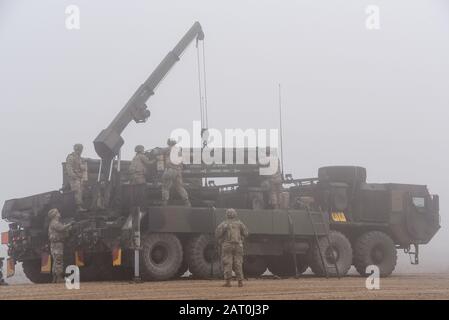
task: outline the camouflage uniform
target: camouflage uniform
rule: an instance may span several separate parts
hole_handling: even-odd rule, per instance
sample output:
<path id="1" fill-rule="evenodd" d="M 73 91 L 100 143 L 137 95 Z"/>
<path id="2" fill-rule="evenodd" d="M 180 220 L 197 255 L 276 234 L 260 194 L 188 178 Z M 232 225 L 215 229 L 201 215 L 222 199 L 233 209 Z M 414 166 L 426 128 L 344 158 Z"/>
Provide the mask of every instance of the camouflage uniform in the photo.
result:
<path id="1" fill-rule="evenodd" d="M 86 169 L 86 165 L 84 159 L 81 158 L 81 154 L 83 149 L 83 145 L 78 144 L 74 146 L 74 152 L 68 155 L 66 162 L 66 167 L 70 186 L 71 190 L 75 192 L 75 200 L 78 208 L 82 211 L 86 210 L 82 208 L 83 202 L 83 185 L 82 185 Z"/>
<path id="2" fill-rule="evenodd" d="M 48 235 L 50 243 L 50 249 L 53 262 L 52 269 L 53 278 L 53 282 L 62 282 L 64 278 L 63 276 L 64 272 L 63 266 L 64 264 L 63 260 L 64 250 L 64 241 L 67 236 L 68 231 L 72 224 L 64 224 L 60 222 L 60 212 L 56 209 L 51 209 L 48 214 L 50 221 L 48 231 Z"/>
<path id="3" fill-rule="evenodd" d="M 0 285 L 9 285 L 5 282 L 4 278 L 2 270 L 3 270 L 3 264 L 4 258 L 0 258 Z"/>
<path id="4" fill-rule="evenodd" d="M 130 175 L 130 180 L 131 184 L 135 185 L 146 184 L 146 175 L 147 169 L 150 165 L 154 163 L 154 161 L 149 160 L 147 156 L 144 153 L 144 147 L 140 145 L 135 148 L 136 154 L 131 163 L 129 171 Z"/>
<path id="5" fill-rule="evenodd" d="M 282 190 L 282 176 L 278 171 L 267 179 L 269 187 L 269 202 L 272 208 L 275 209 L 279 209 L 281 200 L 280 198 Z"/>
<path id="6" fill-rule="evenodd" d="M 232 271 L 234 271 L 238 280 L 239 286 L 243 286 L 243 272 L 242 268 L 243 262 L 243 244 L 244 240 L 248 235 L 248 229 L 241 221 L 237 219 L 237 212 L 233 209 L 228 209 L 226 212 L 227 219 L 218 226 L 215 233 L 216 238 L 221 246 L 221 255 L 224 274 L 224 278 L 226 282 L 224 286 L 231 286 Z"/>
<path id="7" fill-rule="evenodd" d="M 173 185 L 183 201 L 186 206 L 190 206 L 188 194 L 183 185 L 182 172 L 182 164 L 176 164 L 171 161 L 170 156 L 172 150 L 176 143 L 172 140 L 168 139 L 167 143 L 169 146 L 166 150 L 164 155 L 165 157 L 165 168 L 164 172 L 162 176 L 162 194 L 163 206 L 167 205 L 170 195 L 170 190 Z"/>

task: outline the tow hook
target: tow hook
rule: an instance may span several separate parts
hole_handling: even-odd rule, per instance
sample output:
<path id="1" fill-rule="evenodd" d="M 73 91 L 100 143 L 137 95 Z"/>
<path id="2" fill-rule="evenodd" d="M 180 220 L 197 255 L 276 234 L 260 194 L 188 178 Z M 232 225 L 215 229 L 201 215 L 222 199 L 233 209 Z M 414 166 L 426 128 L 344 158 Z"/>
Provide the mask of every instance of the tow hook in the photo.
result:
<path id="1" fill-rule="evenodd" d="M 414 251 L 411 251 L 411 248 L 409 244 L 408 248 L 406 248 L 405 247 L 404 252 L 408 254 L 410 259 L 410 263 L 413 265 L 418 265 L 419 263 L 419 245 L 417 244 L 413 244 L 414 248 Z"/>

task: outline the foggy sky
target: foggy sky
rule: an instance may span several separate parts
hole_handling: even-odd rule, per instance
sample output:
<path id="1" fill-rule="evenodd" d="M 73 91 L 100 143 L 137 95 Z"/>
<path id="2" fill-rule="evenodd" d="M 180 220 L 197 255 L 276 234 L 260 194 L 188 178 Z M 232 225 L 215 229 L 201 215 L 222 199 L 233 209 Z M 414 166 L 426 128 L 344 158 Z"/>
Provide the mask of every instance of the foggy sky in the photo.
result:
<path id="1" fill-rule="evenodd" d="M 284 115 L 284 154 L 286 171 L 298 177 L 315 177 L 319 167 L 325 165 L 360 165 L 367 168 L 369 182 L 388 182 L 426 184 L 432 193 L 440 194 L 440 209 L 442 228 L 429 245 L 422 247 L 421 266 L 409 268 L 404 254 L 400 254 L 402 270 L 449 271 L 449 233 L 446 228 L 449 191 L 447 175 L 449 167 L 448 122 L 449 106 L 449 5 L 446 0 L 350 1 L 346 0 L 274 1 L 250 0 L 204 1 L 103 1 L 71 0 L 49 1 L 0 0 L 0 123 L 1 157 L 0 204 L 9 199 L 59 189 L 62 183 L 61 164 L 76 142 L 84 143 L 86 157 L 96 158 L 92 141 L 117 113 L 165 55 L 196 20 L 200 21 L 205 32 L 209 117 L 209 126 L 216 128 L 278 128 L 277 85 L 282 83 Z M 163 145 L 173 128 L 192 128 L 192 120 L 200 120 L 195 46 L 191 46 L 148 102 L 152 115 L 146 124 L 131 124 L 125 131 L 124 158 L 131 158 L 135 144 L 144 144 L 147 149 Z M 81 11 L 81 29 L 69 31 L 65 27 L 65 7 L 70 4 L 78 5 Z M 365 28 L 366 5 L 379 5 L 381 30 L 370 31 Z M 7 229 L 6 223 L 0 222 L 1 232 Z"/>

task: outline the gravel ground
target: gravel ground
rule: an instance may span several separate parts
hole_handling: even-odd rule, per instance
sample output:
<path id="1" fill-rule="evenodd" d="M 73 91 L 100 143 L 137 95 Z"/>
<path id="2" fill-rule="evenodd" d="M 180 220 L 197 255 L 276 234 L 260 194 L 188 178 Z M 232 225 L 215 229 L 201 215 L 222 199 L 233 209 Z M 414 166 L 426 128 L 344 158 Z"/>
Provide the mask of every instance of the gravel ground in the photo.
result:
<path id="1" fill-rule="evenodd" d="M 365 286 L 365 279 L 358 276 L 348 276 L 340 279 L 334 278 L 329 279 L 310 276 L 304 276 L 298 279 L 275 279 L 271 277 L 267 277 L 245 281 L 243 288 L 238 288 L 234 282 L 232 288 L 221 288 L 222 281 L 216 280 L 193 280 L 185 277 L 180 280 L 161 282 L 148 282 L 136 284 L 125 282 L 98 282 L 82 283 L 79 290 L 67 290 L 64 284 L 14 284 L 0 287 L 0 299 L 201 299 L 217 299 L 221 300 L 238 299 L 280 299 L 284 300 L 305 299 L 449 299 L 449 274 L 409 274 L 403 275 L 397 274 L 390 277 L 380 279 L 380 290 L 367 290 Z"/>

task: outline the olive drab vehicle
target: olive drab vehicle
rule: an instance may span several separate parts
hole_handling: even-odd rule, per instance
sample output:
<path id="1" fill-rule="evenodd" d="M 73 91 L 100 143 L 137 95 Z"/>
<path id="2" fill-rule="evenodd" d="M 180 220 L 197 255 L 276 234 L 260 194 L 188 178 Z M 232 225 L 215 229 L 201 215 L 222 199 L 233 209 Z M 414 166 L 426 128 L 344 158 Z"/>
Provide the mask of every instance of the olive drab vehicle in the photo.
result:
<path id="1" fill-rule="evenodd" d="M 138 265 L 142 278 L 150 280 L 167 280 L 181 276 L 188 270 L 197 278 L 209 278 L 222 276 L 217 245 L 213 235 L 216 227 L 225 217 L 226 208 L 234 208 L 251 233 L 245 244 L 244 272 L 247 277 L 257 277 L 268 271 L 281 277 L 297 276 L 309 269 L 318 276 L 344 276 L 353 264 L 360 275 L 365 275 L 367 266 L 377 265 L 382 276 L 389 276 L 395 268 L 398 248 L 411 256 L 413 265 L 419 262 L 419 246 L 428 243 L 439 229 L 439 197 L 430 194 L 426 186 L 391 183 L 368 183 L 366 169 L 354 166 L 336 166 L 319 168 L 317 178 L 295 179 L 290 175 L 284 175 L 278 209 L 271 208 L 269 192 L 264 183 L 268 177 L 260 174 L 261 167 L 248 160 L 258 153 L 250 149 L 235 149 L 223 150 L 223 158 L 227 151 L 236 159 L 238 153 L 243 154 L 244 163 L 224 164 L 185 164 L 182 171 L 185 186 L 191 202 L 191 207 L 182 206 L 182 201 L 175 193 L 168 206 L 162 206 L 161 190 L 166 154 L 163 148 L 155 148 L 145 153 L 153 164 L 147 171 L 145 188 L 136 193 L 136 186 L 129 183 L 129 162 L 121 159 L 120 150 L 124 142 L 120 135 L 131 121 L 145 122 L 150 114 L 146 104 L 157 86 L 192 41 L 203 41 L 204 35 L 200 25 L 197 21 L 135 93 L 106 129 L 93 142 L 100 159 L 86 159 L 87 175 L 83 195 L 84 206 L 88 212 L 78 212 L 73 191 L 69 188 L 65 164 L 62 165 L 63 180 L 61 189 L 5 202 L 1 217 L 9 223 L 9 230 L 2 235 L 2 243 L 8 245 L 9 268 L 21 261 L 26 276 L 34 283 L 51 282 L 47 214 L 51 208 L 59 208 L 63 222 L 75 221 L 65 245 L 64 265 L 79 265 L 82 281 L 98 280 L 131 279 Z M 218 185 L 213 178 L 235 178 L 236 183 Z M 191 149 L 191 159 L 202 150 Z"/>

